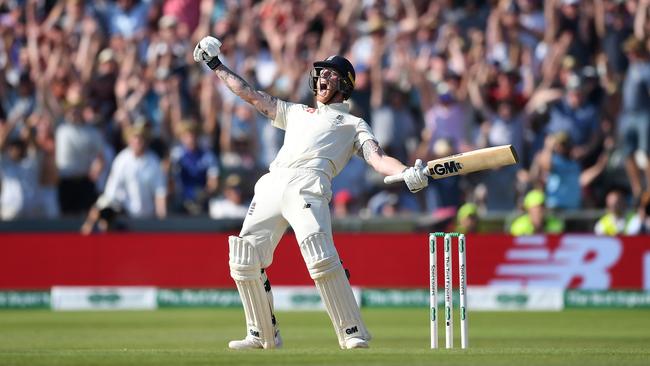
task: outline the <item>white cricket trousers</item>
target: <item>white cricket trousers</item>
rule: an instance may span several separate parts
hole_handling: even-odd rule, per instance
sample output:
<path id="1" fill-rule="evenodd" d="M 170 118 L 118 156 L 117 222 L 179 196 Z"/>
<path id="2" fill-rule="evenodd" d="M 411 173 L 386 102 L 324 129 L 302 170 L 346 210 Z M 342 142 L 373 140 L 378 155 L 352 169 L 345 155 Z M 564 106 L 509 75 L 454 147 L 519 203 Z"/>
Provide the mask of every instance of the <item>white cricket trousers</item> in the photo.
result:
<path id="1" fill-rule="evenodd" d="M 291 225 L 299 244 L 312 233 L 324 232 L 332 243 L 331 220 L 329 206 L 329 202 L 331 198 L 331 181 L 324 173 L 310 169 L 275 168 L 272 172 L 267 173 L 259 179 L 255 186 L 253 199 L 245 219 L 239 236 L 245 239 L 255 247 L 260 255 L 261 267 L 266 268 L 272 263 L 274 251 L 287 227 Z"/>

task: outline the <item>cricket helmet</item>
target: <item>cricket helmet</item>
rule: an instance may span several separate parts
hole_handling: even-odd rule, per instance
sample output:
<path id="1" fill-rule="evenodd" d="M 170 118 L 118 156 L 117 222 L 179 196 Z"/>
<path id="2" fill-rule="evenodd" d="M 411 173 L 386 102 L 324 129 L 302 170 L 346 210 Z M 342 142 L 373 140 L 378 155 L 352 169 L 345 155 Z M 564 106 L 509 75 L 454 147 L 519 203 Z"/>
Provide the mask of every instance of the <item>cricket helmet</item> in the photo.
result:
<path id="1" fill-rule="evenodd" d="M 343 95 L 345 100 L 349 98 L 354 88 L 356 75 L 353 65 L 345 58 L 338 55 L 333 55 L 322 61 L 318 61 L 313 63 L 314 68 L 310 74 L 309 84 L 312 91 L 316 92 L 316 88 L 317 80 L 321 70 L 324 68 L 332 68 L 340 75 L 338 89 Z"/>

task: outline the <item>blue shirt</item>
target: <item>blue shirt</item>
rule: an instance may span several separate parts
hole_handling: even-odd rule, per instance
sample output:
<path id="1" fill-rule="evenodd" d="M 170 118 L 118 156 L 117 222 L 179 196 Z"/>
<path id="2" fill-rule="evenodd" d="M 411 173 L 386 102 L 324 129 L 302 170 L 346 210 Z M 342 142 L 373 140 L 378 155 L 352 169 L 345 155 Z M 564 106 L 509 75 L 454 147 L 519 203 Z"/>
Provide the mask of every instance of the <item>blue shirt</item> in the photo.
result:
<path id="1" fill-rule="evenodd" d="M 581 168 L 577 161 L 570 159 L 558 154 L 554 153 L 551 160 L 551 170 L 546 183 L 546 206 L 549 208 L 572 209 L 579 209 L 581 205 L 581 189 L 579 181 L 581 172 Z"/>
<path id="2" fill-rule="evenodd" d="M 183 200 L 192 200 L 196 199 L 196 192 L 204 189 L 207 181 L 208 176 L 218 176 L 219 172 L 216 156 L 212 152 L 198 148 L 192 152 L 183 146 L 177 146 L 171 150 L 172 173 L 176 183 L 177 189 L 181 195 Z"/>
<path id="3" fill-rule="evenodd" d="M 584 103 L 576 109 L 571 108 L 563 98 L 561 101 L 553 106 L 550 113 L 550 120 L 546 130 L 547 134 L 553 134 L 564 131 L 568 133 L 575 145 L 582 145 L 588 143 L 591 137 L 599 129 L 599 118 L 597 108 L 593 105 L 588 103 Z"/>
<path id="4" fill-rule="evenodd" d="M 627 112 L 650 111 L 650 62 L 631 63 L 626 74 L 622 89 L 622 98 L 623 110 Z"/>

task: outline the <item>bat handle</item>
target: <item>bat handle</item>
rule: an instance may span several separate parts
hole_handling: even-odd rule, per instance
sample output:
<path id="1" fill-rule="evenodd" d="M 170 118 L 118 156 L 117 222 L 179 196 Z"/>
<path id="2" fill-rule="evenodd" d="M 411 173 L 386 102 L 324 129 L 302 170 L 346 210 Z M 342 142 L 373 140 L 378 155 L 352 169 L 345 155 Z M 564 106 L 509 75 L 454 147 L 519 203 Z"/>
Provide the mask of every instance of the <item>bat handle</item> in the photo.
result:
<path id="1" fill-rule="evenodd" d="M 391 184 L 400 182 L 404 181 L 403 174 L 405 173 L 399 173 L 399 174 L 387 176 L 384 179 L 384 183 L 387 184 Z M 429 176 L 429 172 L 427 167 L 425 166 L 422 170 L 422 171 L 425 175 Z"/>
<path id="2" fill-rule="evenodd" d="M 401 173 L 399 174 L 387 176 L 384 179 L 384 183 L 387 184 L 391 184 L 401 182 L 405 179 L 403 179 L 403 174 Z"/>

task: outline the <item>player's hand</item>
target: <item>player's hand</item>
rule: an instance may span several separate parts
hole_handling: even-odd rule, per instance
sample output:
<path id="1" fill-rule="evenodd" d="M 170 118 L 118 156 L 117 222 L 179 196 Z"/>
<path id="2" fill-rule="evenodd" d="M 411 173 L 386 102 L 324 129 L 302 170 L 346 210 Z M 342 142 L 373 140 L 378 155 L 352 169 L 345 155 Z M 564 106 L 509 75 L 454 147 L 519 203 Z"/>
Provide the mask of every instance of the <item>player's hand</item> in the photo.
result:
<path id="1" fill-rule="evenodd" d="M 414 166 L 409 168 L 404 171 L 403 176 L 404 181 L 411 192 L 415 193 L 419 191 L 428 186 L 428 178 L 424 171 L 424 166 L 421 160 L 417 159 Z"/>
<path id="2" fill-rule="evenodd" d="M 193 57 L 195 62 L 204 62 L 213 70 L 217 68 L 221 63 L 218 57 L 220 53 L 220 48 L 222 44 L 217 38 L 208 36 L 201 39 L 197 44 L 195 48 L 193 53 Z"/>

